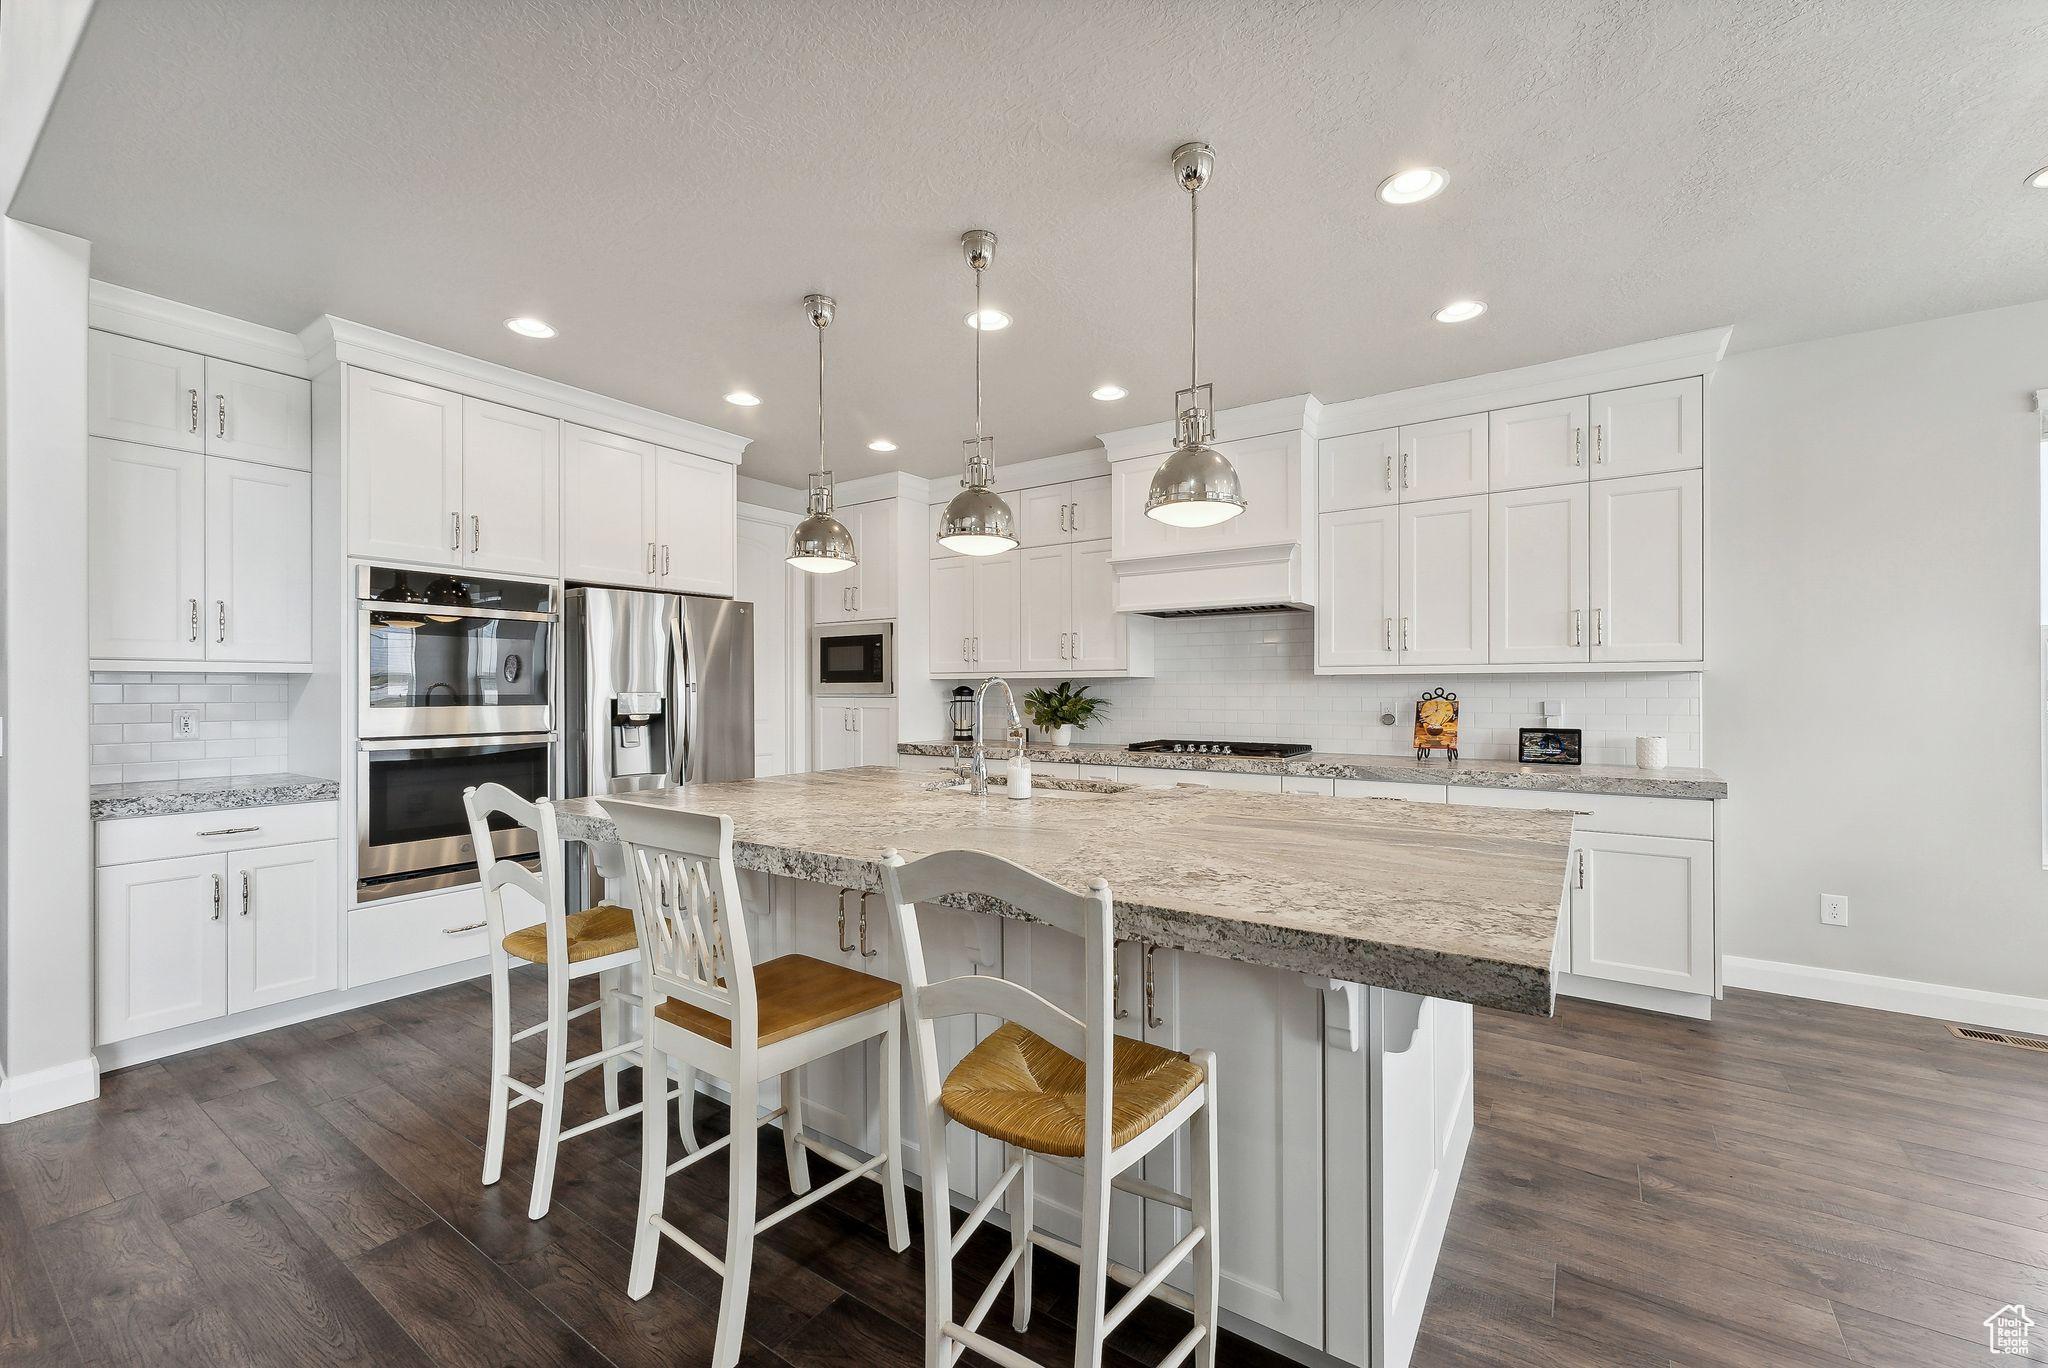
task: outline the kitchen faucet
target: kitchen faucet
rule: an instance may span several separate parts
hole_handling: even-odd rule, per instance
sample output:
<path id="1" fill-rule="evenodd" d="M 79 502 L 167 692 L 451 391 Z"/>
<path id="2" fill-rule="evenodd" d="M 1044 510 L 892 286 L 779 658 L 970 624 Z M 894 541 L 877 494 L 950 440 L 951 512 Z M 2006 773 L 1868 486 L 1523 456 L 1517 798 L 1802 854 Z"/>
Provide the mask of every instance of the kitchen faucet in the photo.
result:
<path id="1" fill-rule="evenodd" d="M 992 676 L 978 687 L 975 696 L 974 741 L 968 780 L 970 793 L 976 796 L 985 796 L 987 791 L 987 764 L 983 740 L 985 695 L 989 688 L 1000 685 L 1004 691 L 1010 715 L 1010 738 L 1021 747 L 1023 731 L 1013 692 L 1005 679 Z"/>

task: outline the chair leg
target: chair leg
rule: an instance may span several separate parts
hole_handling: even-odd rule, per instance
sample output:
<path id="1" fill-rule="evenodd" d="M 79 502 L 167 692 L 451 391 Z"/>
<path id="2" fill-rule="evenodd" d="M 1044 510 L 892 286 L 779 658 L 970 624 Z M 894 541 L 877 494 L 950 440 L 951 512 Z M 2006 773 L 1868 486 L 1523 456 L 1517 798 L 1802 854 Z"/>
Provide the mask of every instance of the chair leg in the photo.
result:
<path id="1" fill-rule="evenodd" d="M 677 1060 L 675 1067 L 679 1090 L 676 1105 L 676 1117 L 682 1145 L 686 1153 L 695 1154 L 700 1147 L 694 1132 L 694 1110 L 697 1099 L 697 1069 L 689 1064 Z"/>
<path id="2" fill-rule="evenodd" d="M 1084 1160 L 1083 1213 L 1078 1262 L 1078 1301 L 1076 1319 L 1075 1368 L 1100 1368 L 1105 1337 L 1102 1329 L 1106 1306 L 1104 1282 L 1109 1260 L 1109 1225 L 1111 1186 L 1104 1155 L 1089 1154 Z"/>
<path id="3" fill-rule="evenodd" d="M 922 1149 L 925 1259 L 927 1293 L 924 1368 L 952 1368 L 952 1356 L 940 1328 L 953 1317 L 950 1186 L 946 1136 L 947 1119 L 935 1099 L 921 1101 L 920 1141 Z"/>
<path id="4" fill-rule="evenodd" d="M 803 1131 L 802 1088 L 802 1072 L 800 1066 L 779 1076 L 780 1103 L 785 1112 L 782 1122 L 785 1159 L 792 1194 L 801 1195 L 810 1192 L 811 1184 L 808 1166 L 808 1152 L 800 1142 Z"/>
<path id="5" fill-rule="evenodd" d="M 640 1192 L 635 1224 L 628 1287 L 629 1298 L 644 1298 L 651 1289 L 662 1236 L 655 1222 L 663 1210 L 667 1167 L 667 1112 L 657 1098 L 648 1099 L 641 1112 L 642 1147 Z M 641 1066 L 643 1079 L 662 1080 L 667 1077 L 669 1059 L 656 1048 L 650 1031 L 644 1042 Z"/>
<path id="6" fill-rule="evenodd" d="M 1011 1229 L 1011 1242 L 1019 1257 L 1012 1279 L 1013 1329 L 1021 1333 L 1027 1330 L 1033 1301 L 1033 1284 L 1032 1269 L 1034 1254 L 1030 1239 L 1035 1217 L 1035 1188 L 1036 1164 L 1030 1152 L 1010 1146 L 1009 1152 L 1022 1163 L 1022 1167 L 1007 1203 Z"/>
<path id="7" fill-rule="evenodd" d="M 566 1016 L 568 975 L 551 967 L 548 976 L 548 1027 L 544 1037 L 546 1044 L 546 1073 L 541 1087 L 542 1099 L 537 1151 L 528 1218 L 537 1220 L 545 1216 L 550 1206 L 552 1185 L 561 1129 L 568 1040 Z"/>
<path id="8" fill-rule="evenodd" d="M 744 1332 L 756 1222 L 758 1170 L 758 1075 L 752 1059 L 736 1068 L 730 1081 L 732 1090 L 729 1207 L 724 1280 L 711 1368 L 732 1368 L 739 1360 Z"/>
<path id="9" fill-rule="evenodd" d="M 501 1179 L 511 1091 L 506 1086 L 510 1075 L 510 1039 L 508 967 L 503 955 L 494 953 L 491 975 L 492 1006 L 491 1013 L 491 1072 L 487 1137 L 482 1181 L 487 1187 Z"/>
<path id="10" fill-rule="evenodd" d="M 1204 1103 L 1193 1117 L 1190 1138 L 1193 1217 L 1205 1233 L 1193 1252 L 1195 1320 L 1206 1332 L 1194 1351 L 1194 1368 L 1213 1368 L 1217 1361 L 1218 1311 L 1220 1288 L 1217 1225 L 1219 1198 L 1214 1054 L 1204 1051 L 1194 1056 L 1204 1070 Z"/>
<path id="11" fill-rule="evenodd" d="M 902 1109 L 901 1086 L 902 1060 L 900 1034 L 901 1013 L 899 1007 L 892 1005 L 888 1027 L 881 1040 L 880 1143 L 885 1162 L 880 1173 L 884 1193 L 886 1226 L 892 1251 L 901 1253 L 910 1243 L 906 1208 L 902 1160 Z"/>
<path id="12" fill-rule="evenodd" d="M 602 1049 L 609 1050 L 620 1043 L 622 1008 L 614 995 L 619 986 L 620 969 L 601 971 L 597 977 L 599 1000 L 598 1014 Z M 619 1092 L 619 1079 L 624 1066 L 624 1057 L 612 1057 L 602 1064 L 605 1112 L 613 1115 L 620 1109 Z"/>

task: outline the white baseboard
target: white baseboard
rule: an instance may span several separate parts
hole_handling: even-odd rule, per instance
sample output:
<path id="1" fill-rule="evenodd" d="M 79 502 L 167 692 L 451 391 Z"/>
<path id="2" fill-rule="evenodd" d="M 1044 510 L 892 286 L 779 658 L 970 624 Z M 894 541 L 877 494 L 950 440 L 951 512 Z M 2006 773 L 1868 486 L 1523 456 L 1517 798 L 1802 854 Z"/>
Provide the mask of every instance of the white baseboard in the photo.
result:
<path id="1" fill-rule="evenodd" d="M 2048 999 L 2001 993 L 1796 964 L 1726 956 L 1721 963 L 1724 985 L 1904 1014 L 1952 1020 L 1959 1023 L 2048 1035 Z"/>
<path id="2" fill-rule="evenodd" d="M 99 1067 L 95 1058 L 89 1057 L 30 1073 L 0 1078 L 0 1124 L 17 1121 L 97 1098 L 99 1092 Z"/>
<path id="3" fill-rule="evenodd" d="M 1701 1020 L 1710 1020 L 1713 1000 L 1710 996 L 1569 974 L 1557 975 L 1558 995 Z"/>

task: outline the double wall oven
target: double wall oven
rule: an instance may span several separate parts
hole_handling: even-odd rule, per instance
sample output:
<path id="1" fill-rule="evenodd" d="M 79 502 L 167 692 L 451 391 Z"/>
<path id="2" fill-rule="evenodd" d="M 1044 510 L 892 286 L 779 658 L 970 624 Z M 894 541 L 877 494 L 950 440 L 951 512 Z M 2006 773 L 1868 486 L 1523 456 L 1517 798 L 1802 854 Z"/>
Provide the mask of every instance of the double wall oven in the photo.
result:
<path id="1" fill-rule="evenodd" d="M 529 799 L 552 791 L 554 770 L 552 694 L 559 612 L 556 590 L 550 585 L 359 565 L 357 573 L 357 894 L 360 902 L 476 881 L 475 852 L 462 799 L 464 788 L 496 782 Z M 500 856 L 535 857 L 533 834 L 510 826 L 492 833 Z"/>

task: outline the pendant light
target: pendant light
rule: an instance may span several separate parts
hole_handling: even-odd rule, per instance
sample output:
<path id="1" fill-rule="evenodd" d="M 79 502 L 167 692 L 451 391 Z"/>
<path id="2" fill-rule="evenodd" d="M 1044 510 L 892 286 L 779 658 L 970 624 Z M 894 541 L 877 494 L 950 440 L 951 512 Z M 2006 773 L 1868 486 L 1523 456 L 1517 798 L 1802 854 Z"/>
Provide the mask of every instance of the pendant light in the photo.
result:
<path id="1" fill-rule="evenodd" d="M 1213 170 L 1213 151 L 1206 143 L 1188 142 L 1176 148 L 1171 158 L 1177 180 L 1189 197 L 1191 236 L 1191 386 L 1176 393 L 1177 449 L 1162 462 L 1151 478 L 1145 513 L 1154 520 L 1178 527 L 1204 527 L 1217 524 L 1243 513 L 1246 503 L 1237 473 L 1229 460 L 1209 444 L 1215 441 L 1213 386 L 1199 381 L 1199 249 L 1197 197 Z"/>
<path id="2" fill-rule="evenodd" d="M 832 473 L 826 466 L 824 385 L 825 379 L 824 332 L 835 316 L 836 303 L 829 295 L 809 294 L 803 298 L 804 308 L 817 333 L 818 359 L 818 432 L 819 470 L 810 477 L 807 515 L 795 528 L 787 563 L 801 570 L 818 574 L 838 573 L 853 568 L 858 558 L 852 534 L 835 516 Z"/>
<path id="3" fill-rule="evenodd" d="M 994 555 L 1018 546 L 1013 511 L 994 490 L 993 437 L 983 435 L 981 359 L 982 280 L 998 240 L 992 231 L 977 229 L 962 234 L 963 255 L 975 274 L 975 437 L 964 440 L 965 468 L 961 491 L 949 501 L 940 523 L 939 543 L 950 550 L 970 556 Z"/>

